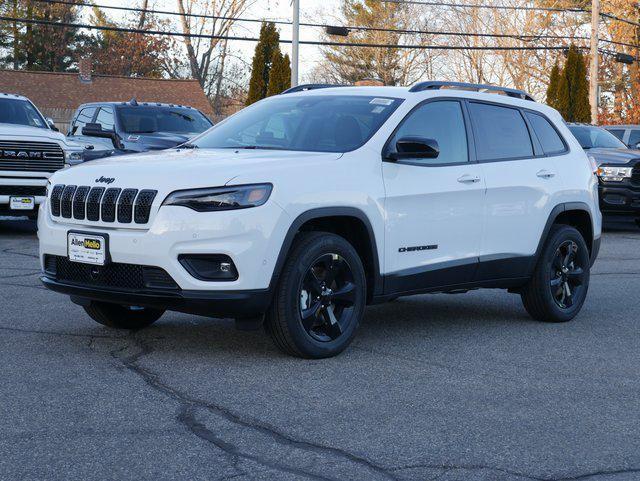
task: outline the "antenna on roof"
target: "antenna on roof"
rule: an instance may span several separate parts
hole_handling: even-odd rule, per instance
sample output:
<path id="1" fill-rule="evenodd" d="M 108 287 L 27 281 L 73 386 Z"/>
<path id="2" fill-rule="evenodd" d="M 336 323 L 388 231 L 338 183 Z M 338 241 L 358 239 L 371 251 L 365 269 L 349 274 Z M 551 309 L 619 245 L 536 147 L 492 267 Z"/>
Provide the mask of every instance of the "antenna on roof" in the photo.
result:
<path id="1" fill-rule="evenodd" d="M 136 101 L 135 97 L 131 99 L 129 103 L 133 106 L 137 106 L 138 104 L 137 99 Z"/>

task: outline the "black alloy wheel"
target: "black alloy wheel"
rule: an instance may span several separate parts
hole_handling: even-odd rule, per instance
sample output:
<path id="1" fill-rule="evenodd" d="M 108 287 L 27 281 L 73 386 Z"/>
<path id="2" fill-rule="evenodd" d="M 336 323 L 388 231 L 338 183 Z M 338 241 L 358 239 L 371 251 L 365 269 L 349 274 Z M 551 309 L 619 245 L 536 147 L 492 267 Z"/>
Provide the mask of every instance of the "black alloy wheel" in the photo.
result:
<path id="1" fill-rule="evenodd" d="M 581 298 L 585 273 L 583 266 L 579 265 L 580 258 L 577 254 L 579 249 L 578 244 L 572 240 L 565 240 L 556 250 L 552 263 L 552 270 L 550 284 L 551 293 L 556 303 L 560 308 L 565 309 L 572 307 L 576 297 Z"/>
<path id="2" fill-rule="evenodd" d="M 353 273 L 347 261 L 336 252 L 323 255 L 314 261 L 307 271 L 301 283 L 300 290 L 300 317 L 302 325 L 306 333 L 317 341 L 324 342 L 332 341 L 340 337 L 354 319 L 355 286 Z"/>

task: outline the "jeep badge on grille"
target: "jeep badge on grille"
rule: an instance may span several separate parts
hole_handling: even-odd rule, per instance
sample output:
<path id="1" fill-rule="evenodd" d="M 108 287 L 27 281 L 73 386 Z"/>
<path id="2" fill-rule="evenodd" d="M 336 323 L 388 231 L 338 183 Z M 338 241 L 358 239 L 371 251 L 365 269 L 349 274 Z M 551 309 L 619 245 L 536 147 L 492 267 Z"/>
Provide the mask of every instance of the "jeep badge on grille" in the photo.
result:
<path id="1" fill-rule="evenodd" d="M 103 183 L 110 184 L 114 182 L 115 180 L 115 178 L 107 178 L 103 176 L 100 176 L 99 178 L 94 181 L 97 183 Z"/>

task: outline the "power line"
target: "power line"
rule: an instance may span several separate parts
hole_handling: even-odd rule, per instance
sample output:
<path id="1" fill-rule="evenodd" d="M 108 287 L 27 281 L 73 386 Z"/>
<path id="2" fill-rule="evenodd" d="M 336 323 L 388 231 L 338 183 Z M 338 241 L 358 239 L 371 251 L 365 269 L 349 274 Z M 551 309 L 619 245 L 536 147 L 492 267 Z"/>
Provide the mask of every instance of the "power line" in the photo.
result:
<path id="1" fill-rule="evenodd" d="M 543 11 L 561 13 L 586 13 L 588 10 L 577 8 L 544 7 L 522 6 L 499 5 L 479 4 L 470 4 L 438 1 L 418 0 L 379 0 L 384 3 L 408 4 L 434 6 L 441 6 L 461 8 L 475 8 L 500 10 L 523 11 Z"/>
<path id="2" fill-rule="evenodd" d="M 225 35 L 189 34 L 179 32 L 108 26 L 99 26 L 86 24 L 66 22 L 60 22 L 4 16 L 0 16 L 0 21 L 71 28 L 83 28 L 83 29 L 152 35 L 162 35 L 189 38 L 201 38 L 257 42 L 260 38 Z M 303 40 L 300 44 L 320 46 L 334 46 L 376 48 L 405 49 L 444 50 L 474 50 L 497 51 L 523 51 L 566 50 L 568 46 L 467 46 L 433 45 L 388 44 L 380 43 L 337 42 Z M 290 44 L 292 40 L 280 39 L 279 43 Z"/>
<path id="3" fill-rule="evenodd" d="M 589 40 L 589 37 L 580 36 L 576 37 L 569 36 L 542 34 L 528 34 L 524 35 L 512 34 L 499 34 L 464 32 L 437 31 L 410 29 L 397 29 L 377 27 L 359 26 L 346 26 L 347 30 L 364 31 L 374 31 L 403 34 L 433 35 L 452 36 L 465 36 L 491 38 L 509 38 L 519 40 L 540 40 L 544 39 L 555 40 Z M 70 5 L 81 7 L 96 7 L 100 8 L 135 12 L 139 13 L 181 16 L 180 12 L 137 8 L 131 7 L 114 6 L 98 4 L 79 4 L 71 0 L 34 0 L 41 3 Z M 231 20 L 241 22 L 246 22 L 261 23 L 266 20 L 247 18 L 185 13 L 186 17 L 225 20 Z M 312 23 L 300 23 L 301 26 L 325 28 L 331 26 L 327 24 Z M 281 20 L 267 20 L 270 22 L 282 25 L 291 25 L 292 22 Z M 602 38 L 601 41 L 609 43 L 616 43 Z"/>

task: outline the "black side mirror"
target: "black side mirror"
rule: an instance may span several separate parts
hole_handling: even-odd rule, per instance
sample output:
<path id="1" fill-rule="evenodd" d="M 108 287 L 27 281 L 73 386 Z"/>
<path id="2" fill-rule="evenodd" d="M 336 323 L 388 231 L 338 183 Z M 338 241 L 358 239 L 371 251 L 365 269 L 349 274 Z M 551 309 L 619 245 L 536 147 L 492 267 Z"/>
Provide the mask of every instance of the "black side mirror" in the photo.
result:
<path id="1" fill-rule="evenodd" d="M 120 149 L 122 148 L 119 135 L 113 130 L 103 130 L 101 123 L 87 123 L 82 129 L 82 135 L 102 138 L 106 138 L 111 139 L 113 144 L 115 148 Z"/>
<path id="2" fill-rule="evenodd" d="M 420 137 L 401 137 L 396 143 L 396 152 L 390 152 L 387 157 L 392 160 L 411 159 L 417 159 L 436 158 L 440 155 L 439 146 L 436 140 Z"/>

